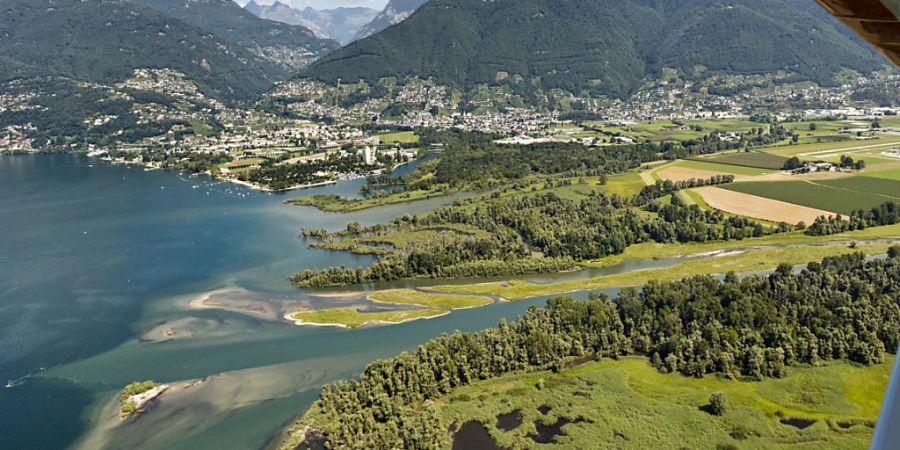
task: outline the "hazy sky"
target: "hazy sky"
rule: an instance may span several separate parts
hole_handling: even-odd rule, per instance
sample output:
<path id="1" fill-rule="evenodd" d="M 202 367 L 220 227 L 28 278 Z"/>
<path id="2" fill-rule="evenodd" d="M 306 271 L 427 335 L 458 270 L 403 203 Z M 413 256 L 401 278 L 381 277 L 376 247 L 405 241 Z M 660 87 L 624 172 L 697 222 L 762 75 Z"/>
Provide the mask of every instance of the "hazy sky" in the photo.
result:
<path id="1" fill-rule="evenodd" d="M 363 6 L 380 10 L 385 6 L 388 0 L 279 0 L 283 3 L 289 4 L 296 8 L 302 9 L 308 7 L 312 7 L 316 9 L 328 9 L 340 7 L 355 6 Z M 260 4 L 272 4 L 277 0 L 254 0 Z M 249 0 L 235 0 L 242 6 L 249 2 Z"/>

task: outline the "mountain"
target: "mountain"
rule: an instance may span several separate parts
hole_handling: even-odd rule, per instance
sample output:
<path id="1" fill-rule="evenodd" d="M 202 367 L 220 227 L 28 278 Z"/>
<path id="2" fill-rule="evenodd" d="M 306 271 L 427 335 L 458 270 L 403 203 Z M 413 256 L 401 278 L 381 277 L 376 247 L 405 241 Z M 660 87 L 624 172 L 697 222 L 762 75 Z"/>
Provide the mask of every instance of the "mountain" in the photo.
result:
<path id="1" fill-rule="evenodd" d="M 98 83 L 111 83 L 125 80 L 138 68 L 170 68 L 186 74 L 207 95 L 224 99 L 242 99 L 251 98 L 271 86 L 273 82 L 285 77 L 289 74 L 277 66 L 257 57 L 245 49 L 154 10 L 120 0 L 0 0 L 0 36 L 4 37 L 0 50 L 0 82 L 41 77 L 63 77 Z"/>
<path id="2" fill-rule="evenodd" d="M 257 56 L 280 66 L 286 70 L 295 71 L 307 65 L 318 57 L 339 47 L 333 40 L 320 38 L 312 31 L 301 26 L 293 25 L 262 19 L 241 7 L 231 0 L 128 0 L 132 3 L 153 9 L 210 33 L 234 46 L 242 47 Z"/>
<path id="3" fill-rule="evenodd" d="M 543 88 L 562 88 L 572 91 L 589 90 L 616 97 L 627 96 L 651 76 L 658 76 L 664 68 L 677 69 L 690 78 L 719 72 L 750 74 L 789 71 L 798 78 L 828 84 L 843 67 L 866 72 L 883 65 L 884 59 L 846 34 L 837 21 L 791 0 L 446 0 L 431 0 L 402 22 L 375 35 L 352 44 L 321 59 L 308 70 L 306 75 L 325 81 L 366 79 L 372 81 L 385 76 L 429 77 L 464 89 L 516 75 L 539 80 Z"/>
<path id="4" fill-rule="evenodd" d="M 263 5 L 258 4 L 254 0 L 250 0 L 244 7 L 244 9 L 260 18 L 263 11 Z"/>
<path id="5" fill-rule="evenodd" d="M 299 25 L 311 30 L 320 38 L 332 39 L 344 45 L 353 41 L 359 29 L 370 22 L 378 14 L 377 10 L 361 7 L 345 7 L 323 10 L 319 10 L 308 7 L 302 10 L 294 8 L 287 4 L 277 1 L 271 5 L 261 5 L 252 1 L 243 8 L 261 18 L 293 25 Z"/>
<path id="6" fill-rule="evenodd" d="M 361 29 L 372 21 L 380 12 L 371 8 L 359 7 L 342 7 L 340 8 L 322 10 L 318 10 L 311 8 L 306 8 L 301 12 L 307 19 L 327 31 L 331 37 L 343 45 L 348 44 L 356 40 L 358 34 Z"/>
<path id="7" fill-rule="evenodd" d="M 252 1 L 245 6 L 244 9 L 260 18 L 292 25 L 301 26 L 310 30 L 318 37 L 322 39 L 334 39 L 331 35 L 317 24 L 305 17 L 302 12 L 284 3 L 276 2 L 270 5 L 261 5 Z"/>
<path id="8" fill-rule="evenodd" d="M 369 23 L 361 28 L 358 32 L 355 39 L 362 39 L 380 32 L 390 27 L 403 21 L 424 4 L 427 0 L 390 0 L 384 9 Z"/>

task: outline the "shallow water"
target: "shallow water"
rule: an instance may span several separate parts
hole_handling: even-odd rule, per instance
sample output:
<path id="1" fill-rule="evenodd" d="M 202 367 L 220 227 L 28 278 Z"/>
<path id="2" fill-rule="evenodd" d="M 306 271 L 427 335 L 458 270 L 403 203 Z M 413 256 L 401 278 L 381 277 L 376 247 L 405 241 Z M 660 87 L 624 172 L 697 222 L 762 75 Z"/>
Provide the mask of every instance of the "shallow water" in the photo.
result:
<path id="1" fill-rule="evenodd" d="M 312 208 L 282 205 L 287 196 L 326 193 L 355 195 L 364 179 L 288 194 L 267 194 L 201 177 L 112 165 L 73 155 L 0 155 L 0 322 L 0 378 L 13 386 L 0 391 L 0 448 L 37 449 L 76 446 L 83 448 L 262 448 L 297 413 L 311 404 L 323 383 L 357 375 L 369 361 L 408 350 L 444 332 L 480 330 L 523 314 L 529 306 L 546 302 L 546 297 L 458 312 L 433 320 L 351 331 L 326 328 L 299 328 L 273 318 L 271 313 L 286 305 L 339 303 L 346 300 L 294 289 L 287 277 L 294 271 L 339 265 L 358 266 L 371 263 L 373 258 L 311 249 L 296 237 L 301 226 L 338 230 L 351 221 L 374 225 L 400 215 L 433 209 L 453 199 L 435 199 L 344 215 L 322 213 Z M 205 382 L 184 394 L 164 396 L 159 406 L 132 423 L 121 425 L 110 419 L 115 392 L 130 381 L 150 379 L 171 384 L 206 378 Z M 259 314 L 188 307 L 191 301 L 211 293 L 238 307 L 261 308 Z"/>
<path id="2" fill-rule="evenodd" d="M 497 420 L 497 428 L 503 431 L 511 431 L 519 427 L 523 422 L 523 415 L 521 410 L 516 410 L 509 413 L 503 414 L 498 415 Z"/>
<path id="3" fill-rule="evenodd" d="M 328 328 L 296 327 L 279 320 L 282 310 L 300 305 L 331 306 L 357 302 L 358 298 L 335 297 L 348 289 L 312 292 L 294 289 L 287 277 L 302 269 L 368 265 L 374 258 L 312 249 L 297 237 L 300 227 L 339 230 L 352 220 L 366 225 L 384 222 L 398 215 L 429 210 L 451 202 L 453 197 L 389 206 L 345 215 L 324 213 L 312 208 L 283 205 L 288 196 L 323 194 L 356 195 L 364 179 L 284 194 L 268 194 L 200 177 L 107 164 L 72 155 L 0 155 L 0 326 L 0 378 L 13 386 L 0 391 L 0 448 L 118 448 L 253 449 L 263 447 L 300 411 L 312 404 L 322 384 L 357 375 L 368 362 L 409 350 L 444 332 L 480 330 L 495 325 L 502 318 L 513 319 L 548 297 L 457 312 L 431 320 L 351 331 Z M 149 379 L 169 383 L 206 379 L 192 390 L 164 396 L 159 406 L 132 423 L 119 425 L 113 414 L 115 392 L 131 381 Z M 674 265 L 681 259 L 632 263 L 577 273 L 532 277 L 537 283 Z M 228 309 L 193 309 L 188 305 L 206 295 Z M 376 287 L 432 285 L 433 281 L 382 283 Z"/>
<path id="4" fill-rule="evenodd" d="M 452 447 L 453 450 L 502 450 L 493 439 L 483 424 L 475 421 L 471 421 L 464 424 L 454 435 Z"/>

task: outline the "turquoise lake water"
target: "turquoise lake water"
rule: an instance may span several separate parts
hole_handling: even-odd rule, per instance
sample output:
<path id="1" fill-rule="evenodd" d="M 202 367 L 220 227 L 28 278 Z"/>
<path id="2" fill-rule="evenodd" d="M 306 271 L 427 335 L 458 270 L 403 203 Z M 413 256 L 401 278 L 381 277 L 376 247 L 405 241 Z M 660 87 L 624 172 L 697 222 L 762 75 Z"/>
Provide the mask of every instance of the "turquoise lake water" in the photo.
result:
<path id="1" fill-rule="evenodd" d="M 0 449 L 114 448 L 255 449 L 267 446 L 283 426 L 315 399 L 321 384 L 357 375 L 369 361 L 411 349 L 444 332 L 479 330 L 496 324 L 501 318 L 514 319 L 532 305 L 547 301 L 543 298 L 454 313 L 437 319 L 351 331 L 328 328 L 300 328 L 275 319 L 216 309 L 189 309 L 190 300 L 217 291 L 275 310 L 285 305 L 332 301 L 292 287 L 287 276 L 302 269 L 370 264 L 372 258 L 310 249 L 296 237 L 301 226 L 336 230 L 355 220 L 365 225 L 384 222 L 400 214 L 422 212 L 447 203 L 449 199 L 436 199 L 342 215 L 283 205 L 286 196 L 328 193 L 355 196 L 363 180 L 286 194 L 262 193 L 201 177 L 113 165 L 73 155 L 0 155 L 0 381 L 12 386 L 0 391 Z M 161 405 L 129 424 L 110 426 L 109 404 L 123 384 L 146 379 L 170 383 L 204 378 L 206 382 L 164 397 Z M 178 331 L 178 339 L 158 339 L 162 329 Z"/>

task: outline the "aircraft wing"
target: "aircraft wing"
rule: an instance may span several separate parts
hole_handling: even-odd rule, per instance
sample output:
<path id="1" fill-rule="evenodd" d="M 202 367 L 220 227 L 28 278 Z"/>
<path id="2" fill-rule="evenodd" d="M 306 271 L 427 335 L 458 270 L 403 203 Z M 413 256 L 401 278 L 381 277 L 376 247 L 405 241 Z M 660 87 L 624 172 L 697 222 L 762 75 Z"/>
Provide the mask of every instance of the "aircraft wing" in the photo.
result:
<path id="1" fill-rule="evenodd" d="M 815 0 L 825 9 L 874 46 L 897 65 L 900 66 L 900 14 L 900 0 Z"/>

